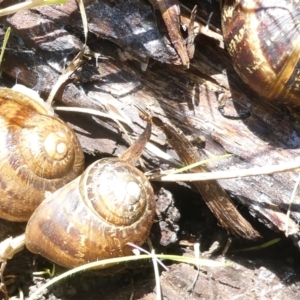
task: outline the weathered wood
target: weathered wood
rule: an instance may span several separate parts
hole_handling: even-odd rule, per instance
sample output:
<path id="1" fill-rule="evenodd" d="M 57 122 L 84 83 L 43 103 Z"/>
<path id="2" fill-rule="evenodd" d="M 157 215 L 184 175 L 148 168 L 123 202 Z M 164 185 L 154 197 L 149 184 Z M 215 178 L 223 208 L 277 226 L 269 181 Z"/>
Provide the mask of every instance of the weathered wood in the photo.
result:
<path id="1" fill-rule="evenodd" d="M 108 56 L 109 60 L 101 60 L 97 63 L 89 59 L 58 94 L 56 99 L 68 105 L 98 108 L 103 110 L 108 102 L 132 119 L 131 132 L 140 132 L 144 124 L 139 118 L 134 103 L 147 108 L 155 115 L 166 118 L 186 134 L 204 135 L 207 141 L 206 148 L 208 156 L 223 154 L 227 152 L 234 154 L 233 158 L 213 164 L 212 170 L 225 170 L 284 163 L 296 159 L 299 154 L 299 116 L 263 100 L 249 90 L 241 81 L 232 68 L 230 59 L 224 49 L 220 48 L 217 42 L 202 35 L 196 41 L 196 51 L 189 70 L 170 64 L 164 64 L 151 59 L 146 71 L 141 70 L 139 63 L 121 61 L 117 53 L 118 47 L 102 38 L 114 41 L 123 35 L 121 46 L 133 56 L 136 45 L 134 40 L 143 38 L 132 29 L 129 46 L 125 48 L 124 32 L 99 19 L 94 14 L 91 20 L 91 26 L 94 37 L 90 39 L 90 47 L 95 51 Z M 42 96 L 46 97 L 63 68 L 64 60 L 69 61 L 79 50 L 83 43 L 72 32 L 80 33 L 81 22 L 75 1 L 69 1 L 66 5 L 60 6 L 42 7 L 30 12 L 21 12 L 1 19 L 1 23 L 11 26 L 13 30 L 2 68 L 4 73 L 22 83 L 39 91 Z M 238 198 L 254 213 L 259 215 L 268 225 L 284 231 L 286 213 L 297 173 L 287 173 L 270 176 L 262 176 L 220 181 L 222 187 Z M 99 126 L 89 118 L 73 116 L 73 122 L 85 150 L 90 153 L 98 152 L 117 155 L 123 151 L 127 144 L 119 133 L 116 124 L 96 118 Z M 234 98 L 226 108 L 229 114 L 247 110 L 251 112 L 251 116 L 243 120 L 232 120 L 224 118 L 218 111 L 217 94 L 220 89 Z M 298 212 L 299 196 L 292 207 L 291 235 L 297 243 L 299 239 L 297 223 L 300 217 Z M 165 148 L 165 138 L 158 128 L 154 128 L 151 141 L 161 147 Z M 101 7 L 101 1 L 96 2 L 90 1 L 91 6 L 87 6 L 88 15 Z M 143 50 L 136 58 L 144 64 L 148 59 L 149 49 Z M 154 167 L 159 162 L 150 152 L 146 156 Z M 109 4 L 104 0 L 105 8 L 109 11 Z M 60 113 L 63 118 L 68 119 L 65 113 Z M 174 52 L 169 61 L 174 61 Z M 115 6 L 111 6 L 111 14 Z M 143 8 L 148 9 L 144 2 Z M 152 55 L 154 59 L 158 56 Z M 112 28 L 116 29 L 111 33 Z"/>
<path id="2" fill-rule="evenodd" d="M 175 265 L 171 266 L 168 272 L 163 272 L 161 278 L 162 291 L 163 295 L 168 295 L 169 299 L 232 299 L 236 297 L 240 297 L 244 299 L 262 299 L 267 298 L 272 299 L 277 297 L 279 299 L 297 299 L 298 290 L 291 287 L 284 286 L 283 290 L 277 288 L 283 278 L 272 272 L 275 261 L 264 262 L 257 260 L 251 261 L 251 263 L 240 260 L 236 263 L 229 267 L 213 268 L 201 268 L 203 272 L 197 275 L 197 270 L 191 266 L 184 264 Z M 294 272 L 287 266 L 281 266 L 282 274 L 288 276 Z M 139 298 L 145 300 L 154 300 L 156 296 L 155 291 Z M 198 280 L 194 286 L 193 281 L 198 275 Z M 255 268 L 256 272 L 251 271 Z"/>
<path id="3" fill-rule="evenodd" d="M 203 135 L 207 138 L 205 151 L 208 157 L 228 153 L 235 154 L 232 158 L 209 164 L 212 170 L 235 170 L 294 161 L 299 155 L 300 138 L 299 117 L 297 112 L 273 105 L 261 99 L 243 84 L 233 69 L 230 58 L 217 41 L 200 34 L 196 40 L 196 50 L 188 71 L 179 65 L 180 59 L 157 30 L 154 16 L 148 15 L 152 8 L 147 2 L 141 1 L 138 11 L 150 18 L 148 27 L 139 27 L 139 15 L 131 7 L 138 1 L 86 1 L 91 33 L 89 37 L 89 47 L 94 51 L 107 56 L 105 60 L 86 59 L 85 63 L 59 91 L 55 99 L 69 106 L 88 107 L 104 111 L 112 106 L 121 111 L 133 122 L 126 128 L 134 139 L 143 129 L 145 124 L 139 117 L 134 104 L 148 108 L 154 115 L 164 119 L 181 129 L 187 135 Z M 0 25 L 11 26 L 13 31 L 6 50 L 2 67 L 4 82 L 9 85 L 16 81 L 37 90 L 45 99 L 61 72 L 82 47 L 82 31 L 80 15 L 75 0 L 70 0 L 66 5 L 41 7 L 31 11 L 22 12 L 0 19 Z M 284 230 L 286 215 L 297 172 L 260 176 L 219 181 L 222 187 L 244 204 L 269 227 Z M 78 114 L 59 112 L 62 118 L 71 123 L 79 137 L 85 151 L 90 154 L 119 155 L 129 146 L 116 124 L 110 120 Z M 274 268 L 264 261 L 253 267 L 260 268 L 257 274 L 251 270 L 252 266 L 237 270 L 233 267 L 209 271 L 209 276 L 201 274 L 193 293 L 194 299 L 201 299 L 202 295 L 212 296 L 212 291 L 217 291 L 225 297 L 237 296 L 237 290 L 244 295 L 245 281 L 252 282 L 246 292 L 254 291 L 250 296 L 260 297 L 262 289 L 260 274 L 265 275 L 267 269 Z M 185 287 L 180 299 L 186 298 L 191 280 L 184 280 L 197 274 L 191 266 L 172 266 L 171 272 L 162 274 L 161 281 L 164 294 L 178 296 L 183 289 L 177 290 L 173 287 L 183 283 Z M 240 120 L 231 120 L 223 117 L 218 110 L 217 94 L 220 90 L 233 97 L 225 109 L 230 114 L 250 110 L 251 117 Z M 300 248 L 298 224 L 300 220 L 299 205 L 300 200 L 298 195 L 293 203 L 290 224 L 292 229 L 291 236 Z M 176 154 L 166 145 L 164 133 L 155 126 L 150 141 L 176 158 Z M 132 6 L 128 8 L 130 20 L 136 27 L 122 31 L 122 15 L 113 13 L 126 7 L 125 2 Z M 144 155 L 148 168 L 155 168 L 165 161 L 146 150 Z M 139 287 L 141 296 L 149 292 L 143 299 L 152 299 L 153 282 L 147 277 L 147 287 Z M 289 299 L 297 299 L 297 292 L 284 285 L 281 292 Z M 122 49 L 128 52 L 121 57 L 135 57 L 135 61 L 122 61 L 117 53 Z M 283 271 L 279 277 L 273 277 L 272 287 L 285 278 Z M 147 47 L 149 40 L 158 38 L 152 49 Z M 116 17 L 112 25 L 105 16 Z M 117 298 L 108 293 L 106 299 Z M 127 295 L 120 299 L 129 298 L 131 285 Z M 140 69 L 149 63 L 145 72 Z M 152 35 L 143 34 L 153 29 Z M 212 290 L 210 277 L 215 284 Z M 5 32 L 0 28 L 0 37 Z M 13 1 L 3 1 L 9 4 Z"/>

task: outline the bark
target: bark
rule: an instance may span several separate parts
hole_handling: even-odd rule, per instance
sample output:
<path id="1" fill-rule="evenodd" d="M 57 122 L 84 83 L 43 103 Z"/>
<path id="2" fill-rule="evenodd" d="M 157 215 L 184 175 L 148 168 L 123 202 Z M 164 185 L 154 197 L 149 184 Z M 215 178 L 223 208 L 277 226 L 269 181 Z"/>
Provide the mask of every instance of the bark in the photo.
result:
<path id="1" fill-rule="evenodd" d="M 290 162 L 298 159 L 300 142 L 299 115 L 297 111 L 274 105 L 255 94 L 243 83 L 233 69 L 230 58 L 218 41 L 201 34 L 195 39 L 196 47 L 194 57 L 191 61 L 189 69 L 184 69 L 176 52 L 157 29 L 151 5 L 147 2 L 129 1 L 86 1 L 90 29 L 89 48 L 109 58 L 101 59 L 96 63 L 95 59 L 86 59 L 83 65 L 61 89 L 55 99 L 69 106 L 94 108 L 104 111 L 113 108 L 119 110 L 131 120 L 132 124 L 126 127 L 133 138 L 143 130 L 145 123 L 139 117 L 139 113 L 134 104 L 149 109 L 153 115 L 163 119 L 177 127 L 186 135 L 205 136 L 206 140 L 205 150 L 208 157 L 232 152 L 233 157 L 209 165 L 211 170 L 234 170 Z M 82 46 L 82 31 L 80 15 L 75 0 L 70 0 L 66 5 L 47 6 L 1 18 L 2 27 L 11 26 L 13 32 L 6 50 L 2 68 L 4 84 L 9 86 L 14 80 L 38 91 L 45 99 L 64 67 L 78 52 Z M 269 227 L 278 230 L 284 230 L 287 210 L 298 172 L 290 172 L 271 175 L 222 180 L 218 181 L 229 194 L 248 207 L 249 211 Z M 91 154 L 120 155 L 129 145 L 114 122 L 96 117 L 60 112 L 60 117 L 71 123 L 79 137 L 85 152 Z M 225 109 L 228 114 L 234 114 L 246 111 L 252 114 L 247 119 L 235 120 L 223 117 L 219 112 L 217 98 L 220 91 L 232 97 Z M 300 201 L 297 195 L 292 208 L 290 223 L 291 229 L 290 236 L 300 248 L 298 224 L 300 220 L 299 205 Z M 154 127 L 150 141 L 178 160 L 175 153 L 167 146 L 165 136 L 159 128 Z M 166 162 L 146 149 L 144 153 L 148 168 L 157 167 Z M 147 17 L 147 26 L 140 26 L 146 20 L 140 19 L 142 15 Z M 139 2 L 139 9 L 135 11 L 131 8 Z M 134 61 L 123 61 L 124 57 L 132 57 Z M 110 16 L 112 23 L 104 16 Z M 135 24 L 136 28 L 127 25 Z M 1 29 L 1 37 L 5 32 Z"/>
<path id="2" fill-rule="evenodd" d="M 134 107 L 135 103 L 150 110 L 153 115 L 164 118 L 179 128 L 187 135 L 204 135 L 206 139 L 206 150 L 208 156 L 231 153 L 235 156 L 211 166 L 211 170 L 223 170 L 245 168 L 290 162 L 298 157 L 300 144 L 298 114 L 261 99 L 246 87 L 234 71 L 226 51 L 220 47 L 217 41 L 202 35 L 197 38 L 195 55 L 188 70 L 184 70 L 183 66 L 173 66 L 174 54 L 156 29 L 154 16 L 150 24 L 157 33 L 159 45 L 165 44 L 158 57 L 157 50 L 153 53 L 145 46 L 154 36 L 148 34 L 146 26 L 126 29 L 117 25 L 125 21 L 121 20 L 120 9 L 132 12 L 133 2 L 128 3 L 128 9 L 123 2 L 113 5 L 105 1 L 91 2 L 87 9 L 92 34 L 89 45 L 92 50 L 108 56 L 108 59 L 99 60 L 98 64 L 93 60 L 87 60 L 82 67 L 60 91 L 56 99 L 67 105 L 96 108 L 104 110 L 112 106 L 130 118 L 133 123 L 128 130 L 132 133 L 139 133 L 146 124 L 138 118 L 138 112 Z M 80 41 L 81 21 L 75 1 L 69 1 L 66 5 L 48 6 L 2 18 L 2 23 L 12 27 L 13 33 L 6 51 L 2 68 L 3 72 L 23 84 L 39 91 L 42 96 L 46 97 L 63 68 L 63 64 L 74 56 L 83 45 Z M 266 176 L 260 176 L 220 181 L 221 185 L 250 209 L 253 214 L 257 214 L 270 226 L 276 229 L 283 230 L 285 226 L 285 214 L 287 210 L 297 174 L 292 172 Z M 72 122 L 86 152 L 120 155 L 127 145 L 113 122 L 93 117 L 85 117 L 67 113 L 59 113 L 63 118 Z M 227 113 L 232 114 L 249 111 L 251 116 L 241 120 L 233 120 L 223 117 L 218 110 L 217 95 L 220 90 L 233 97 L 226 107 Z M 297 244 L 299 239 L 297 223 L 300 216 L 298 210 L 299 201 L 297 197 L 292 207 L 291 234 Z M 166 149 L 165 138 L 160 129 L 154 128 L 151 139 L 158 146 Z M 122 61 L 116 53 L 124 48 L 132 57 L 137 48 L 136 61 Z M 102 4 L 107 14 L 115 12 L 119 4 L 116 16 L 120 22 L 108 23 L 101 13 Z M 158 165 L 160 160 L 148 151 L 145 155 L 152 167 Z M 139 9 L 150 16 L 151 8 L 147 3 L 141 2 Z M 122 42 L 118 42 L 122 49 L 107 40 L 115 42 L 119 37 Z M 149 61 L 149 65 L 144 72 L 140 67 Z M 135 15 L 126 24 L 136 24 L 132 21 L 139 17 Z M 138 29 L 143 30 L 145 34 L 137 34 Z M 129 39 L 123 38 L 130 33 Z"/>

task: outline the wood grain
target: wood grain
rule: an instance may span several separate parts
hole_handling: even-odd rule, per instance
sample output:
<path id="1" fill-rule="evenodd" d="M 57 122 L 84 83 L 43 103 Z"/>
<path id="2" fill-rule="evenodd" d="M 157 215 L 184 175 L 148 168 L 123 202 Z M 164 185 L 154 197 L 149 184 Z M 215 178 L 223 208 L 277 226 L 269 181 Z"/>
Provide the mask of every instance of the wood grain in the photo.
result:
<path id="1" fill-rule="evenodd" d="M 298 113 L 285 107 L 280 107 L 262 99 L 241 82 L 234 70 L 227 52 L 219 46 L 219 42 L 201 35 L 196 40 L 196 51 L 189 70 L 185 70 L 180 66 L 159 62 L 150 58 L 148 68 L 143 72 L 138 61 L 121 61 L 117 54 L 118 45 L 111 42 L 112 38 L 102 35 L 99 28 L 99 33 L 90 37 L 90 48 L 110 58 L 106 60 L 99 60 L 98 65 L 92 60 L 87 60 L 81 70 L 77 72 L 76 77 L 61 90 L 56 99 L 69 105 L 104 108 L 107 103 L 111 103 L 129 117 L 133 122 L 129 130 L 133 137 L 142 131 L 144 124 L 139 120 L 138 112 L 134 107 L 134 103 L 147 108 L 155 115 L 168 121 L 182 130 L 184 134 L 204 135 L 207 139 L 205 152 L 208 157 L 228 153 L 234 154 L 232 158 L 209 165 L 212 170 L 232 170 L 283 163 L 295 160 L 299 155 L 300 137 Z M 21 38 L 25 44 L 20 44 L 18 38 L 11 39 L 2 69 L 6 75 L 30 87 L 35 87 L 45 98 L 60 73 L 59 69 L 53 68 L 62 64 L 62 58 L 66 57 L 68 61 L 80 46 L 79 33 L 80 16 L 75 11 L 74 1 L 69 1 L 65 6 L 41 8 L 32 12 L 18 13 L 11 17 L 1 19 L 1 23 L 12 26 L 15 37 Z M 222 186 L 268 226 L 278 230 L 284 230 L 287 210 L 297 174 L 296 172 L 218 181 Z M 72 116 L 62 113 L 62 117 L 73 122 L 84 148 L 91 153 L 99 152 L 119 155 L 128 145 L 120 134 L 114 123 L 92 117 Z M 50 36 L 63 50 L 43 48 L 35 41 L 39 25 L 24 29 L 24 18 L 36 13 L 41 23 L 55 20 L 55 24 L 64 23 L 63 34 L 55 35 L 50 26 L 46 36 Z M 231 114 L 247 110 L 252 114 L 249 118 L 241 120 L 231 120 L 225 118 L 218 112 L 217 93 L 221 90 L 232 97 L 225 109 Z M 299 207 L 300 199 L 298 194 L 292 207 L 290 224 L 291 228 L 290 235 L 300 247 L 298 224 L 300 220 Z M 158 128 L 154 128 L 151 141 L 163 149 L 167 149 L 164 135 Z M 145 151 L 145 157 L 153 168 L 164 161 Z M 66 41 L 73 41 L 75 46 L 65 49 L 67 45 Z"/>

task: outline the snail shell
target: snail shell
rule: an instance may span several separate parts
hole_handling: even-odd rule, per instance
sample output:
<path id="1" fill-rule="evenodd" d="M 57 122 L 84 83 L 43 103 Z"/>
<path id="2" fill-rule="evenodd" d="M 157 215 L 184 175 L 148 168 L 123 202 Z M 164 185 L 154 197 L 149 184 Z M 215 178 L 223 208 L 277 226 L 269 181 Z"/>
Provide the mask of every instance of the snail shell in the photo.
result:
<path id="1" fill-rule="evenodd" d="M 148 180 L 143 173 L 133 166 L 140 156 L 151 134 L 152 118 L 147 115 L 143 115 L 147 122 L 147 126 L 144 131 L 135 142 L 118 158 L 108 158 L 97 161 L 88 167 L 83 174 L 56 192 L 52 196 L 41 203 L 30 219 L 27 225 L 25 235 L 26 246 L 31 252 L 39 254 L 62 266 L 70 268 L 101 259 L 128 255 L 132 253 L 132 248 L 126 243 L 130 242 L 141 246 L 148 236 L 154 219 L 155 209 L 155 200 L 153 190 Z"/>
<path id="2" fill-rule="evenodd" d="M 84 165 L 84 159 L 81 147 L 75 133 L 62 121 L 58 118 L 54 117 L 44 106 L 33 99 L 21 93 L 5 88 L 0 88 L 0 144 L 2 145 L 0 153 L 0 217 L 12 221 L 27 221 L 35 209 L 40 203 L 44 199 L 46 191 L 53 192 L 72 180 L 82 173 Z"/>
<path id="3" fill-rule="evenodd" d="M 154 195 L 151 185 L 143 173 L 125 161 L 118 159 L 111 158 L 97 161 L 86 169 L 81 176 L 53 194 L 51 198 L 44 201 L 36 210 L 29 221 L 26 230 L 26 246 L 31 252 L 39 254 L 64 267 L 71 268 L 89 262 L 107 258 L 123 256 L 132 254 L 132 248 L 125 243 L 131 242 L 137 245 L 142 245 L 148 236 L 154 219 L 155 205 Z"/>
<path id="4" fill-rule="evenodd" d="M 287 104 L 291 106 L 299 106 L 300 92 L 300 8 L 298 1 L 288 0 L 225 0 L 222 13 L 222 28 L 225 42 L 228 50 L 233 60 L 234 66 L 237 72 L 246 83 L 261 96 L 268 99 Z"/>

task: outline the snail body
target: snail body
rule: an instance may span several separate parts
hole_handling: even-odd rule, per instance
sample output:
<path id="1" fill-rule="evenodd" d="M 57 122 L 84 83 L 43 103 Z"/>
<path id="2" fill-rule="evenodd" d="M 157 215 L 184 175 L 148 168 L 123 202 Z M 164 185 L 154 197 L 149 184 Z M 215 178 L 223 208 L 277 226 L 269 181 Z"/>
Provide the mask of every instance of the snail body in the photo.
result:
<path id="1" fill-rule="evenodd" d="M 32 98 L 13 90 L 5 88 L 0 88 L 0 142 L 1 146 L 0 157 L 0 217 L 12 221 L 27 221 L 37 206 L 41 203 L 45 196 L 46 191 L 53 192 L 72 180 L 82 173 L 84 165 L 84 159 L 82 150 L 78 140 L 74 132 L 62 121 L 58 118 L 54 117 L 52 112 Z"/>
<path id="2" fill-rule="evenodd" d="M 26 246 L 31 252 L 39 254 L 60 265 L 69 268 L 106 258 L 128 255 L 132 253 L 132 248 L 126 243 L 130 242 L 141 246 L 148 236 L 153 222 L 155 210 L 155 202 L 153 190 L 148 180 L 140 170 L 136 169 L 133 165 L 140 155 L 146 142 L 149 138 L 152 126 L 148 124 L 144 134 L 119 158 L 108 158 L 99 160 L 90 165 L 83 174 L 53 194 L 38 207 L 27 224 L 25 235 Z"/>
<path id="3" fill-rule="evenodd" d="M 267 0 L 224 0 L 222 12 L 222 28 L 225 43 L 233 61 L 234 66 L 237 72 L 248 85 L 260 95 L 267 99 L 293 106 L 300 106 L 300 5 L 292 0 L 281 1 Z"/>

